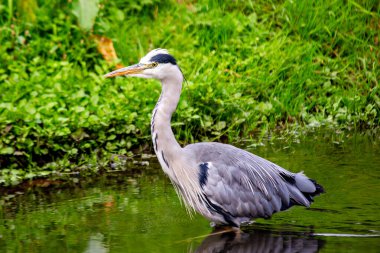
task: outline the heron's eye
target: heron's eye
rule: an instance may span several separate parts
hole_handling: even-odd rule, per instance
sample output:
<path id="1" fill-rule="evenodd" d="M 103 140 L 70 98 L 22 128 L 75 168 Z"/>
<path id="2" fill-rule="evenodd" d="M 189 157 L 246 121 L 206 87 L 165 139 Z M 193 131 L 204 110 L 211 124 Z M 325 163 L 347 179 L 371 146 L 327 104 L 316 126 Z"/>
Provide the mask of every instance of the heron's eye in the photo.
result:
<path id="1" fill-rule="evenodd" d="M 158 63 L 157 62 L 153 62 L 152 64 L 151 62 L 151 67 L 154 68 L 158 66 Z"/>

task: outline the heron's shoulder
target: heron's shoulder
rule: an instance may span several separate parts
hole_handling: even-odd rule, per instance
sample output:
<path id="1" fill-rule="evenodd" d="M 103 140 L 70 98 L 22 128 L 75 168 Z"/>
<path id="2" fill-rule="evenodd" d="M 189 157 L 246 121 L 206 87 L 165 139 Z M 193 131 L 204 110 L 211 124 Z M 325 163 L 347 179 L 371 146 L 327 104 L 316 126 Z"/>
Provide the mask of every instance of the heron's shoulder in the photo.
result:
<path id="1" fill-rule="evenodd" d="M 250 156 L 254 156 L 253 154 L 231 145 L 215 142 L 202 142 L 200 143 L 190 144 L 185 147 L 184 150 L 192 154 L 199 162 L 220 161 L 226 161 L 230 158 L 236 157 Z"/>
<path id="2" fill-rule="evenodd" d="M 210 151 L 227 152 L 231 151 L 242 150 L 238 148 L 229 144 L 220 143 L 216 142 L 199 142 L 201 143 L 196 143 L 187 145 L 184 149 L 188 151 L 197 151 L 197 152 L 201 151 L 205 151 L 210 152 Z"/>
<path id="3" fill-rule="evenodd" d="M 259 173 L 264 173 L 277 174 L 281 172 L 292 176 L 294 174 L 273 163 L 261 157 L 249 152 L 231 145 L 227 144 L 212 142 L 203 142 L 199 143 L 191 144 L 185 147 L 185 151 L 189 153 L 192 158 L 198 163 L 204 163 L 211 162 L 215 166 L 221 168 L 219 169 L 229 168 L 229 170 L 237 169 L 241 171 L 255 171 Z"/>

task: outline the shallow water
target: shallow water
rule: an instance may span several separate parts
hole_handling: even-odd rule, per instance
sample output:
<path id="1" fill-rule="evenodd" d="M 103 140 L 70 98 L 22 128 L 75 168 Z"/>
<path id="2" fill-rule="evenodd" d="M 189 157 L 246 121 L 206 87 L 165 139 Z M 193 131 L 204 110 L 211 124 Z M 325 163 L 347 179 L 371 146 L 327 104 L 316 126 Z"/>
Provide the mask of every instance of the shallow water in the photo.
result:
<path id="1" fill-rule="evenodd" d="M 276 214 L 270 220 L 258 219 L 244 234 L 222 233 L 212 235 L 208 221 L 197 215 L 190 219 L 177 197 L 168 179 L 164 176 L 155 159 L 151 159 L 148 166 L 136 166 L 127 172 L 117 173 L 110 173 L 89 179 L 77 177 L 65 182 L 53 181 L 34 181 L 35 186 L 30 188 L 18 188 L 0 198 L 0 252 L 158 252 L 367 252 L 380 252 L 380 150 L 379 137 L 371 137 L 358 135 L 345 137 L 345 142 L 333 135 L 323 135 L 319 134 L 297 139 L 268 142 L 263 146 L 252 145 L 248 142 L 239 144 L 251 151 L 293 171 L 303 170 L 309 177 L 316 179 L 325 187 L 327 193 L 316 198 L 312 208 L 295 207 L 285 212 Z"/>

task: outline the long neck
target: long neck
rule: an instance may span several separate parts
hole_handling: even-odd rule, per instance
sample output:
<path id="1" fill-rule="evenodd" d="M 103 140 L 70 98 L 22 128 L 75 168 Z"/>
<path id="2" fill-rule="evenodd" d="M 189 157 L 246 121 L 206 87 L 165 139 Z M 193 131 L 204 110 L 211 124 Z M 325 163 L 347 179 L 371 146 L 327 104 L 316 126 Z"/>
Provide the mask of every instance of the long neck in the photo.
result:
<path id="1" fill-rule="evenodd" d="M 162 91 L 159 99 L 152 113 L 151 126 L 152 138 L 155 152 L 164 171 L 170 178 L 176 180 L 172 170 L 171 163 L 181 154 L 182 148 L 176 140 L 171 127 L 171 117 L 175 110 L 179 101 L 182 85 L 183 78 L 181 72 L 178 75 L 162 80 Z"/>
<path id="2" fill-rule="evenodd" d="M 174 185 L 178 195 L 182 197 L 190 214 L 192 208 L 196 210 L 205 210 L 205 208 L 199 200 L 203 194 L 198 180 L 199 176 L 193 157 L 190 157 L 188 152 L 179 145 L 174 136 L 170 123 L 172 114 L 173 114 L 178 104 L 182 87 L 183 76 L 178 67 L 176 73 L 167 79 L 161 80 L 162 84 L 162 91 L 159 99 L 152 114 L 151 127 L 153 143 L 155 152 L 163 170 L 167 174 Z"/>

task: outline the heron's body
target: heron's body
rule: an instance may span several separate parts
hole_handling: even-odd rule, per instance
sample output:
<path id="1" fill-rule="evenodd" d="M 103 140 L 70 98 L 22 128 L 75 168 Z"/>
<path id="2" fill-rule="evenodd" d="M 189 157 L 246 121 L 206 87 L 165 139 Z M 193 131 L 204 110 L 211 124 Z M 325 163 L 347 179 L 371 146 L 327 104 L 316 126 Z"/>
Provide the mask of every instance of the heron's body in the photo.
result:
<path id="1" fill-rule="evenodd" d="M 324 192 L 322 187 L 301 173 L 292 173 L 275 164 L 253 154 L 230 145 L 212 142 L 191 144 L 183 148 L 178 143 L 175 138 L 170 125 L 171 117 L 177 106 L 182 88 L 183 76 L 175 60 L 166 50 L 158 49 L 152 51 L 142 58 L 139 64 L 109 73 L 106 77 L 121 75 L 127 75 L 148 78 L 154 78 L 160 80 L 162 84 L 162 93 L 152 114 L 151 127 L 153 146 L 163 170 L 168 176 L 189 210 L 194 210 L 217 224 L 225 224 L 238 227 L 243 223 L 259 217 L 269 218 L 273 213 L 287 209 L 294 205 L 310 206 L 314 196 Z"/>

